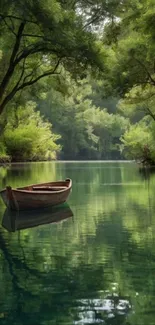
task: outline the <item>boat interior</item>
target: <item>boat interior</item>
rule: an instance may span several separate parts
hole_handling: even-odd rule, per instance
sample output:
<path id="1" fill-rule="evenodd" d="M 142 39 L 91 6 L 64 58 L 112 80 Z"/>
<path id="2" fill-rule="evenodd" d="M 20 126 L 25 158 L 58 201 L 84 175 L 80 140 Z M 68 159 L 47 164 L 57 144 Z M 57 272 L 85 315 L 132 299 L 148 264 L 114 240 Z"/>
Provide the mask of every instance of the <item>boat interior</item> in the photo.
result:
<path id="1" fill-rule="evenodd" d="M 35 191 L 61 191 L 67 189 L 69 186 L 69 182 L 67 181 L 62 181 L 57 182 L 54 182 L 38 184 L 28 185 L 30 186 L 20 187 L 16 189 L 18 190 Z"/>

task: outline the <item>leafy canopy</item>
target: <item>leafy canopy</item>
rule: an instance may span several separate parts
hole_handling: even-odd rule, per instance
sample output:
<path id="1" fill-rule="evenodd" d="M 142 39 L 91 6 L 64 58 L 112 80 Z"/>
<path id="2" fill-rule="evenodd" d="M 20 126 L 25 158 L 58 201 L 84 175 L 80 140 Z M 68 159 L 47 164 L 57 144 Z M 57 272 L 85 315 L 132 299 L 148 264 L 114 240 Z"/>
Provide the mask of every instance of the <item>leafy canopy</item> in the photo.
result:
<path id="1" fill-rule="evenodd" d="M 55 78 L 59 77 L 62 67 L 71 72 L 72 75 L 83 74 L 85 69 L 89 66 L 99 69 L 103 69 L 104 65 L 104 58 L 106 55 L 102 47 L 102 43 L 97 40 L 95 35 L 86 28 L 77 8 L 61 1 L 53 0 L 55 1 L 29 0 L 19 1 L 1 0 L 0 27 L 1 31 L 0 36 L 1 45 L 0 52 L 0 113 L 2 113 L 6 105 L 15 97 L 17 93 L 39 81 L 43 78 L 51 75 Z"/>

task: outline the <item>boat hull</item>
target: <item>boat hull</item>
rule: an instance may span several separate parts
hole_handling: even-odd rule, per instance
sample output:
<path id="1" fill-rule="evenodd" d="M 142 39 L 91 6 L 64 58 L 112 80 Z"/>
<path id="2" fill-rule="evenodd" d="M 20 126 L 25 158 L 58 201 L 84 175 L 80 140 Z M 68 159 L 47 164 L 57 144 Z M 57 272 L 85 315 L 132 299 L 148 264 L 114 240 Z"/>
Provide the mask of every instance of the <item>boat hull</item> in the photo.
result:
<path id="1" fill-rule="evenodd" d="M 41 184 L 33 185 L 24 188 L 20 188 L 16 189 L 8 188 L 5 189 L 0 192 L 2 198 L 4 202 L 7 207 L 13 210 L 19 210 L 32 209 L 43 208 L 53 206 L 64 203 L 67 200 L 70 193 L 72 184 L 71 185 L 71 180 L 67 182 L 69 183 L 62 182 L 64 181 L 56 183 L 47 183 Z M 66 188 L 64 185 L 64 189 L 60 190 L 53 191 L 49 191 L 45 189 L 45 184 L 47 187 L 47 184 L 51 186 L 53 184 L 61 186 L 66 184 Z M 30 190 L 35 187 L 37 188 L 37 190 Z M 44 192 L 42 189 L 44 185 Z"/>

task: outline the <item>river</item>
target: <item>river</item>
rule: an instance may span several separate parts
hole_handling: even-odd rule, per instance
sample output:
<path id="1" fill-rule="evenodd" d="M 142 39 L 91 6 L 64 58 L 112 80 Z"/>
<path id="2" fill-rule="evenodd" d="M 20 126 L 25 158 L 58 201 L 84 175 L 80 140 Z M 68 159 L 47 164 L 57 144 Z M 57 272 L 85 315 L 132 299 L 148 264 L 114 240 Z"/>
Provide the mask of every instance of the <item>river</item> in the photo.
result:
<path id="1" fill-rule="evenodd" d="M 40 163 L 14 164 L 9 167 L 0 167 L 0 187 L 4 188 L 6 184 L 15 187 L 58 179 L 72 178 L 73 184 L 73 189 L 68 201 L 69 207 L 62 208 L 60 221 L 26 227 L 23 229 L 12 232 L 6 225 L 4 204 L 0 200 L 0 217 L 1 221 L 0 232 L 0 325 L 7 325 L 84 325 L 88 324 L 123 325 L 155 325 L 155 198 L 155 174 L 145 170 L 139 170 L 139 166 L 131 162 L 46 162 Z M 31 212 L 32 219 L 37 217 Z"/>

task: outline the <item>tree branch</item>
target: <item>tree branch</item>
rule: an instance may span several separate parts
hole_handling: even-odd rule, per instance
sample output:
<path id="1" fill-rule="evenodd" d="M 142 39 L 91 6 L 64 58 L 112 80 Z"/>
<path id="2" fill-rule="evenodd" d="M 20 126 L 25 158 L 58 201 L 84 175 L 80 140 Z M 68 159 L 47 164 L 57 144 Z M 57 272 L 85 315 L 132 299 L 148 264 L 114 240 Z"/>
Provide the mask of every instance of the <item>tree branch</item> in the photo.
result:
<path id="1" fill-rule="evenodd" d="M 142 67 L 143 67 L 148 76 L 149 80 L 150 78 L 151 84 L 155 86 L 155 81 L 152 77 L 150 73 L 147 69 L 145 65 L 143 64 L 145 63 L 143 63 L 138 59 L 134 57 L 135 61 L 137 61 L 141 66 Z"/>
<path id="2" fill-rule="evenodd" d="M 4 19 L 8 18 L 18 20 L 22 22 L 26 22 L 34 24 L 37 24 L 38 25 L 37 21 L 30 20 L 21 18 L 21 17 L 16 16 L 12 15 L 6 15 L 0 14 L 0 16 L 3 20 Z"/>
<path id="3" fill-rule="evenodd" d="M 25 82 L 28 78 L 32 77 L 31 80 L 33 79 L 33 75 L 42 64 L 41 62 L 40 64 L 38 64 L 35 68 L 30 71 L 31 72 L 26 75 L 25 76 L 23 80 L 23 83 L 25 83 Z"/>
<path id="4" fill-rule="evenodd" d="M 152 117 L 155 122 L 155 116 L 152 112 L 148 106 L 146 107 L 145 108 L 148 113 L 148 115 Z"/>
<path id="5" fill-rule="evenodd" d="M 16 62 L 15 59 L 19 49 L 22 36 L 23 31 L 25 26 L 25 22 L 22 22 L 19 27 L 18 32 L 16 36 L 16 39 L 13 50 L 11 55 L 8 69 L 1 83 L 0 88 L 0 99 L 1 101 L 4 94 L 6 88 L 13 74 L 14 70 L 16 66 Z"/>
<path id="6" fill-rule="evenodd" d="M 23 31 L 25 26 L 25 22 L 22 22 L 19 27 L 18 32 L 16 37 L 16 41 L 14 46 L 10 60 L 10 65 L 13 64 L 14 61 L 17 54 L 18 50 L 20 46 L 20 43 L 22 36 Z"/>
<path id="7" fill-rule="evenodd" d="M 58 59 L 58 61 L 55 66 L 54 69 L 50 70 L 47 71 L 43 73 L 34 79 L 32 79 L 26 82 L 24 82 L 18 87 L 19 84 L 23 75 L 23 70 L 21 75 L 19 79 L 19 80 L 15 86 L 12 90 L 4 99 L 0 106 L 0 115 L 3 112 L 4 108 L 7 104 L 14 96 L 18 91 L 22 90 L 28 86 L 32 85 L 41 79 L 50 75 L 52 75 L 56 74 L 56 71 L 59 65 L 61 60 L 62 60 L 62 57 Z M 30 76 L 32 74 L 31 72 Z M 28 77 L 27 75 L 26 77 Z"/>
<path id="8" fill-rule="evenodd" d="M 5 24 L 12 33 L 17 37 L 17 35 L 14 31 L 13 27 L 12 27 L 7 23 L 6 19 L 3 19 Z M 12 22 L 11 21 L 11 23 L 12 23 Z"/>
<path id="9" fill-rule="evenodd" d="M 100 12 L 99 12 L 95 15 L 93 16 L 95 17 L 91 17 L 93 18 L 87 21 L 87 23 L 82 27 L 85 28 L 91 25 L 92 24 L 93 24 L 98 20 L 100 16 Z"/>
<path id="10" fill-rule="evenodd" d="M 55 74 L 58 67 L 60 63 L 60 59 L 61 60 L 60 58 L 52 71 L 50 70 L 47 71 L 40 75 L 34 79 L 31 80 L 24 83 L 19 87 L 18 86 L 17 91 L 22 90 L 22 89 L 35 83 L 41 79 L 47 76 Z"/>
<path id="11" fill-rule="evenodd" d="M 46 47 L 39 43 L 38 46 L 36 44 L 35 47 L 26 48 L 24 51 L 22 51 L 20 55 L 18 55 L 17 59 L 16 57 L 15 63 L 16 65 L 23 59 L 31 55 L 41 52 L 51 53 L 52 52 L 58 55 L 59 55 L 59 51 L 51 48 Z"/>
<path id="12" fill-rule="evenodd" d="M 23 77 L 25 70 L 25 63 L 26 59 L 25 58 L 23 62 L 21 74 L 18 80 L 18 81 L 13 89 L 14 92 L 18 87 Z"/>

